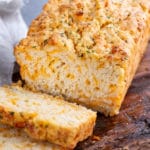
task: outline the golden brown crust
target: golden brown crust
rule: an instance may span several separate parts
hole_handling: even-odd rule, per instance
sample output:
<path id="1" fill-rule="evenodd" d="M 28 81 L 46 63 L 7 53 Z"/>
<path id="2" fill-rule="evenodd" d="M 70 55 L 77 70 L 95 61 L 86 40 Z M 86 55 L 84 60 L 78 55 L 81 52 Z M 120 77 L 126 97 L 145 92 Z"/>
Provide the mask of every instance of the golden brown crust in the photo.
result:
<path id="1" fill-rule="evenodd" d="M 123 1 L 114 1 L 106 0 L 108 1 L 86 0 L 87 1 L 74 0 L 71 2 L 67 1 L 50 0 L 44 7 L 42 12 L 32 23 L 29 29 L 27 38 L 21 41 L 17 48 L 22 49 L 32 48 L 37 49 L 43 49 L 47 45 L 54 46 L 58 46 L 62 49 L 63 48 L 70 48 L 66 40 L 70 40 L 74 46 L 74 50 L 80 55 L 83 53 L 87 53 L 94 54 L 100 57 L 108 56 L 106 55 L 111 54 L 118 56 L 123 59 L 127 56 L 125 55 L 129 55 L 134 42 L 133 40 L 137 41 L 141 32 L 145 27 L 145 22 L 149 8 L 150 3 L 146 0 L 139 0 L 135 1 L 131 0 Z M 110 40 L 109 36 L 114 36 Z"/>
<path id="2" fill-rule="evenodd" d="M 150 14 L 146 22 L 146 26 L 143 31 L 142 31 L 140 36 L 137 41 L 137 45 L 136 45 L 133 53 L 129 60 L 128 69 L 126 71 L 126 75 L 125 73 L 126 79 L 126 89 L 125 87 L 123 94 L 124 92 L 123 99 L 125 95 L 127 91 L 127 90 L 129 87 L 132 81 L 136 71 L 141 60 L 143 56 L 145 51 L 146 51 L 146 49 L 150 36 Z"/>

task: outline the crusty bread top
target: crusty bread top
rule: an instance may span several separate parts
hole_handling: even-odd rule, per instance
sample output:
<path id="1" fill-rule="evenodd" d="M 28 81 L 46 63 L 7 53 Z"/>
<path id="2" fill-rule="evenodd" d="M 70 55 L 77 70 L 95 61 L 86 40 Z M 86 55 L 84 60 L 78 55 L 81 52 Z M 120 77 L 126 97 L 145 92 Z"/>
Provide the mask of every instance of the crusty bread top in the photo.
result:
<path id="1" fill-rule="evenodd" d="M 44 6 L 43 11 L 32 23 L 29 30 L 27 38 L 21 41 L 19 45 L 15 49 L 19 51 L 23 51 L 28 48 L 40 50 L 44 49 L 49 51 L 53 49 L 61 51 L 62 49 L 74 51 L 78 56 L 89 55 L 87 56 L 93 55 L 97 57 L 112 57 L 122 59 L 126 59 L 131 52 L 141 33 L 146 25 L 147 15 L 150 15 L 150 0 L 71 0 L 49 0 L 49 2 Z M 49 50 L 45 48 L 50 47 Z"/>
<path id="2" fill-rule="evenodd" d="M 42 142 L 36 141 L 32 139 L 29 138 L 23 131 L 16 129 L 10 127 L 5 125 L 0 124 L 0 150 L 64 150 L 64 148 L 62 148 L 59 146 L 52 144 L 51 144 L 47 142 Z"/>

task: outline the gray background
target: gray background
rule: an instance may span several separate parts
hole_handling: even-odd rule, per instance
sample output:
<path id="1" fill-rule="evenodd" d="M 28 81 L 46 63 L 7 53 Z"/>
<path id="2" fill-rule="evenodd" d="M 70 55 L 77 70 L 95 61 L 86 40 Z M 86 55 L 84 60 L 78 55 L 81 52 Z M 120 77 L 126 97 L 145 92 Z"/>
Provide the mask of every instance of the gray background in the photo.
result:
<path id="1" fill-rule="evenodd" d="M 29 24 L 30 26 L 31 21 L 38 16 L 39 12 L 40 13 L 43 6 L 48 0 L 24 0 L 25 5 L 23 6 L 22 10 L 22 14 L 24 19 L 28 26 Z"/>

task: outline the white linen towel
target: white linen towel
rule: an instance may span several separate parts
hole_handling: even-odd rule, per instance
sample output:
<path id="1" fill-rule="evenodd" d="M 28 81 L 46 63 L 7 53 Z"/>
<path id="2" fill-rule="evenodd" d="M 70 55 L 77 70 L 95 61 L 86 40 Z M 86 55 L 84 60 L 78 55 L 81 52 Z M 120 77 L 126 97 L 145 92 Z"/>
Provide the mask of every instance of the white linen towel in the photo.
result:
<path id="1" fill-rule="evenodd" d="M 0 0 L 0 85 L 7 84 L 11 83 L 11 79 L 13 68 L 14 63 L 13 48 L 16 43 L 22 38 L 25 37 L 25 36 L 27 32 L 27 27 L 21 15 L 21 14 L 20 10 L 23 5 L 23 4 L 22 0 Z"/>

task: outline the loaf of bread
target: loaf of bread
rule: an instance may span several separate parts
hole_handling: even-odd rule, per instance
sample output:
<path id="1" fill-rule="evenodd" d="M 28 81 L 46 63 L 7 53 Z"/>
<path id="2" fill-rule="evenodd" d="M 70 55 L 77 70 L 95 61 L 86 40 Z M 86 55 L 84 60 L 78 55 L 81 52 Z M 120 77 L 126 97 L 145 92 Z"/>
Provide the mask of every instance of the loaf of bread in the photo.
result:
<path id="1" fill-rule="evenodd" d="M 69 103 L 60 98 L 54 97 L 44 94 L 31 92 L 20 87 L 16 86 L 12 86 L 8 87 L 0 87 L 0 121 L 4 124 L 6 124 L 17 128 L 21 128 L 31 137 L 38 140 L 46 140 L 52 143 L 57 144 L 63 147 L 71 149 L 75 147 L 78 142 L 84 140 L 92 134 L 95 123 L 96 117 L 96 112 L 89 110 L 82 106 L 77 105 L 72 103 Z"/>
<path id="2" fill-rule="evenodd" d="M 51 144 L 47 142 L 42 142 L 36 141 L 32 139 L 31 139 L 22 131 L 18 129 L 15 129 L 5 125 L 1 124 L 0 125 L 0 150 L 67 150 L 63 148 L 62 148 L 59 146 L 52 144 Z"/>
<path id="3" fill-rule="evenodd" d="M 110 116 L 118 114 L 121 105 L 137 68 L 146 48 L 150 32 L 150 0 L 71 0 L 50 0 L 44 7 L 41 13 L 31 24 L 27 37 L 18 44 L 15 49 L 15 54 L 17 61 L 20 66 L 22 78 L 30 89 L 42 91 L 54 95 L 62 95 L 67 100 L 79 103 Z"/>

